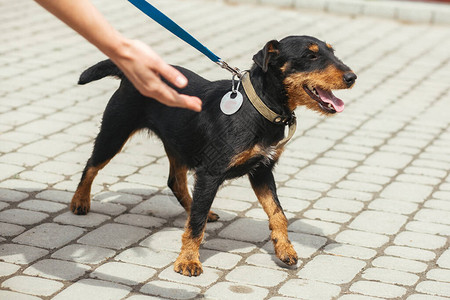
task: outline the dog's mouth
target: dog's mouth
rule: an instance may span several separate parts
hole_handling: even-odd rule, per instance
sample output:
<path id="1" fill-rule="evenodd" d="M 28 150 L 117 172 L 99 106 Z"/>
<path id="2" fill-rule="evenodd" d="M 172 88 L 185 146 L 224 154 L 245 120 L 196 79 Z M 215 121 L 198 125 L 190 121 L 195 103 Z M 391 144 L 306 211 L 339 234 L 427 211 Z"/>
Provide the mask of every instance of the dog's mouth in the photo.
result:
<path id="1" fill-rule="evenodd" d="M 309 96 L 316 101 L 321 109 L 326 112 L 333 114 L 337 112 L 342 112 L 344 109 L 344 102 L 333 94 L 331 90 L 324 90 L 318 87 L 313 87 L 309 85 L 302 86 Z"/>

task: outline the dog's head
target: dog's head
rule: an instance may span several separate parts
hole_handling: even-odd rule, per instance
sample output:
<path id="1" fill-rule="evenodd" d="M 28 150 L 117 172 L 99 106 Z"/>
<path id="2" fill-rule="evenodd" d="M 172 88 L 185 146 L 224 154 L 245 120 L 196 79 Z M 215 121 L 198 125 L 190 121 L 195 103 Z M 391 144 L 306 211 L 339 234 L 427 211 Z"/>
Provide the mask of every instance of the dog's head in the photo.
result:
<path id="1" fill-rule="evenodd" d="M 351 88 L 354 84 L 357 77 L 352 70 L 334 55 L 334 50 L 331 45 L 310 36 L 291 36 L 285 38 L 280 41 L 273 40 L 268 42 L 263 49 L 254 55 L 253 59 L 257 66 L 261 68 L 263 72 L 270 72 L 276 76 L 283 84 L 288 97 L 288 106 L 290 110 L 294 110 L 297 106 L 302 105 L 316 111 L 327 115 L 343 111 L 344 107 L 344 102 L 340 99 L 334 96 L 331 90 Z"/>

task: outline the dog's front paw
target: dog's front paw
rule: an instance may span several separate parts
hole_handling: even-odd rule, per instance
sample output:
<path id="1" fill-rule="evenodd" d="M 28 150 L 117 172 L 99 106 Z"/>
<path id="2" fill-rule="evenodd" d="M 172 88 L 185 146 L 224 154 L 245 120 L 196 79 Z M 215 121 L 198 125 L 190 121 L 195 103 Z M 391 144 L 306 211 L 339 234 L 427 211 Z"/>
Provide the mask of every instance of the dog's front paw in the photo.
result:
<path id="1" fill-rule="evenodd" d="M 90 208 L 90 204 L 89 201 L 82 201 L 74 199 L 73 198 L 70 205 L 70 209 L 74 214 L 79 215 L 85 215 L 89 212 Z"/>
<path id="2" fill-rule="evenodd" d="M 282 261 L 286 264 L 290 266 L 297 264 L 298 260 L 298 256 L 291 243 L 290 242 L 286 243 L 282 243 L 278 242 L 275 246 L 275 248 L 276 256 Z"/>
<path id="3" fill-rule="evenodd" d="M 212 211 L 209 211 L 208 215 L 207 222 L 216 222 L 220 217 L 220 216 Z"/>
<path id="4" fill-rule="evenodd" d="M 179 273 L 186 276 L 199 276 L 203 271 L 201 263 L 198 259 L 194 260 L 189 260 L 185 258 L 180 256 L 176 261 L 174 265 L 174 268 L 175 272 Z"/>

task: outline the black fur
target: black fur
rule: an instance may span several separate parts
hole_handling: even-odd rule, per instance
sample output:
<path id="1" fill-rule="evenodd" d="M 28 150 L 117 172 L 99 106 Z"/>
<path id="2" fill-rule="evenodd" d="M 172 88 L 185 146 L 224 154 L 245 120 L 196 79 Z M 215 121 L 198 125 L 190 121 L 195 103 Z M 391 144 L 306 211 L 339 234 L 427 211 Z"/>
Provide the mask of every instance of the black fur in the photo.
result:
<path id="1" fill-rule="evenodd" d="M 176 90 L 180 93 L 199 97 L 203 102 L 202 111 L 198 113 L 186 109 L 169 107 L 141 95 L 117 67 L 108 59 L 91 67 L 81 74 L 79 83 L 84 84 L 108 76 L 115 76 L 121 79 L 120 86 L 110 100 L 104 112 L 101 128 L 95 142 L 93 153 L 86 166 L 80 185 L 82 184 L 88 170 L 93 167 L 99 169 L 118 153 L 131 134 L 139 130 L 147 129 L 156 134 L 162 141 L 168 155 L 189 169 L 195 170 L 196 178 L 188 227 L 191 231 L 192 238 L 198 238 L 203 231 L 211 205 L 218 189 L 225 180 L 248 174 L 253 188 L 267 187 L 272 195 L 275 204 L 281 211 L 281 206 L 278 199 L 272 169 L 278 157 L 262 153 L 251 156 L 240 164 L 232 165 L 233 158 L 256 145 L 268 151 L 284 137 L 285 126 L 273 123 L 265 119 L 251 104 L 241 86 L 240 91 L 244 97 L 243 106 L 234 114 L 229 116 L 222 113 L 219 106 L 220 100 L 230 90 L 231 80 L 223 80 L 212 82 L 182 67 L 177 67 L 189 80 L 188 87 Z M 312 37 L 296 36 L 285 38 L 279 42 L 274 40 L 267 43 L 265 47 L 253 57 L 255 63 L 249 71 L 252 84 L 260 97 L 270 109 L 281 115 L 290 116 L 292 112 L 289 103 L 289 97 L 283 80 L 293 73 L 304 73 L 323 70 L 330 65 L 348 73 L 350 69 L 334 56 L 333 51 L 322 42 Z M 313 54 L 307 47 L 312 43 L 319 45 L 320 51 Z M 74 212 L 84 214 L 86 209 L 78 210 L 75 203 Z M 168 184 L 172 188 L 173 182 Z"/>

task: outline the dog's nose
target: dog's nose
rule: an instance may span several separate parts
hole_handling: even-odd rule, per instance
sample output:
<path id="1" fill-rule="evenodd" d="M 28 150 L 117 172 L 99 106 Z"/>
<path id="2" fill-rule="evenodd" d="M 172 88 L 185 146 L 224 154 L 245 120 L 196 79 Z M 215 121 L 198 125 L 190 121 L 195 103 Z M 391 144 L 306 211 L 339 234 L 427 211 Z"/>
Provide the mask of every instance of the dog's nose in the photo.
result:
<path id="1" fill-rule="evenodd" d="M 353 73 L 353 72 L 349 72 L 345 74 L 344 74 L 343 78 L 345 83 L 350 87 L 351 86 L 355 83 L 355 81 L 357 78 L 356 74 Z"/>

